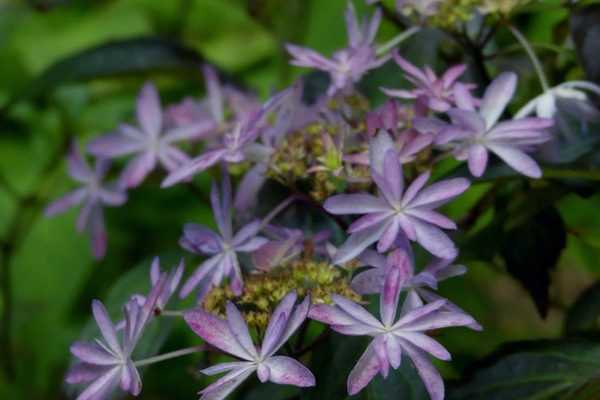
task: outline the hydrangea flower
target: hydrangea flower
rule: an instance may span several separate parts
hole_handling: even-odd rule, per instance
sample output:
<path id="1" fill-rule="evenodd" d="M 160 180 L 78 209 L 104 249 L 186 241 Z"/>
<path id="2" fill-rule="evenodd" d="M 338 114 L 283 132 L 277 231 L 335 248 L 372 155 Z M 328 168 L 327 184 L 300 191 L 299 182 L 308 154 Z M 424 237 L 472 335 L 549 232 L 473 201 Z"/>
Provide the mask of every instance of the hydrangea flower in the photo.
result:
<path id="1" fill-rule="evenodd" d="M 166 271 L 163 273 L 160 268 L 160 261 L 159 257 L 155 257 L 152 262 L 150 270 L 150 282 L 153 287 L 159 284 L 161 276 L 165 275 L 165 282 L 160 291 L 157 297 L 155 312 L 164 310 L 170 299 L 177 290 L 183 276 L 184 268 L 183 258 L 177 266 L 167 273 Z M 146 297 L 140 294 L 136 294 L 132 296 L 138 303 L 141 307 L 146 301 Z"/>
<path id="2" fill-rule="evenodd" d="M 450 278 L 465 274 L 468 270 L 464 265 L 454 264 L 454 259 L 445 259 L 435 258 L 420 272 L 415 275 L 410 247 L 406 245 L 401 247 L 408 253 L 407 277 L 404 286 L 407 291 L 407 301 L 416 307 L 442 299 L 436 292 L 439 283 Z M 366 250 L 358 259 L 369 268 L 354 276 L 351 283 L 353 289 L 359 294 L 374 294 L 380 292 L 384 283 L 387 265 L 386 256 L 371 250 Z M 446 304 L 441 310 L 466 313 L 461 308 L 447 300 Z M 469 328 L 480 331 L 483 327 L 475 321 Z"/>
<path id="3" fill-rule="evenodd" d="M 327 95 L 332 95 L 339 91 L 345 90 L 361 79 L 369 70 L 377 68 L 387 62 L 388 56 L 377 58 L 375 47 L 373 43 L 381 21 L 381 12 L 378 8 L 370 19 L 361 25 L 358 21 L 353 4 L 349 3 L 346 13 L 346 25 L 349 42 L 348 47 L 335 52 L 330 60 L 313 50 L 289 44 L 285 47 L 293 58 L 290 64 L 302 67 L 313 68 L 324 71 L 330 74 L 331 80 Z"/>
<path id="4" fill-rule="evenodd" d="M 474 176 L 478 177 L 484 174 L 488 161 L 488 153 L 492 152 L 512 168 L 524 175 L 534 178 L 539 178 L 542 174 L 541 170 L 535 161 L 526 152 L 550 139 L 549 135 L 545 130 L 553 125 L 553 120 L 545 118 L 524 118 L 501 122 L 497 122 L 514 94 L 517 83 L 517 75 L 511 72 L 505 72 L 498 76 L 486 90 L 479 109 L 475 109 L 471 96 L 464 93 L 457 95 L 456 100 L 459 108 L 447 111 L 454 125 L 441 132 L 437 139 L 438 144 L 452 144 L 456 158 L 460 160 L 468 160 L 469 169 Z"/>
<path id="5" fill-rule="evenodd" d="M 122 185 L 129 188 L 138 186 L 155 167 L 158 162 L 168 171 L 173 171 L 183 164 L 189 161 L 189 157 L 174 145 L 178 142 L 200 138 L 214 131 L 216 124 L 213 119 L 208 119 L 197 121 L 191 124 L 165 130 L 164 116 L 157 91 L 153 83 L 146 83 L 142 88 L 138 97 L 136 114 L 139 126 L 135 127 L 127 124 L 122 124 L 115 133 L 108 134 L 95 139 L 88 146 L 88 151 L 97 157 L 112 158 L 135 154 L 134 158 L 128 163 L 121 176 Z"/>
<path id="6" fill-rule="evenodd" d="M 78 231 L 87 230 L 91 237 L 92 248 L 94 257 L 99 259 L 105 256 L 107 241 L 103 215 L 103 206 L 119 206 L 125 203 L 127 199 L 126 194 L 114 185 L 105 185 L 103 181 L 110 164 L 107 160 L 101 159 L 96 160 L 94 170 L 89 167 L 74 143 L 68 155 L 68 173 L 72 179 L 82 184 L 80 188 L 76 189 L 48 205 L 44 212 L 47 217 L 61 213 L 75 206 L 82 205 L 76 225 Z"/>
<path id="7" fill-rule="evenodd" d="M 183 235 L 180 241 L 181 246 L 191 252 L 210 255 L 208 259 L 204 261 L 188 279 L 181 289 L 180 296 L 185 297 L 198 287 L 198 297 L 202 298 L 213 285 L 218 286 L 225 277 L 229 277 L 231 290 L 236 294 L 240 294 L 243 287 L 242 274 L 238 258 L 238 253 L 250 253 L 264 245 L 268 240 L 258 235 L 261 228 L 261 222 L 256 220 L 247 224 L 234 234 L 232 226 L 231 185 L 228 175 L 225 171 L 223 175 L 221 193 L 214 182 L 211 191 L 211 203 L 219 234 L 201 225 L 195 224 L 185 224 L 183 231 Z"/>
<path id="8" fill-rule="evenodd" d="M 379 372 L 384 378 L 388 376 L 390 367 L 396 370 L 400 365 L 403 352 L 412 360 L 432 400 L 442 400 L 444 396 L 444 384 L 440 375 L 428 359 L 427 352 L 440 360 L 450 360 L 451 356 L 443 346 L 425 333 L 429 330 L 468 325 L 475 321 L 464 313 L 441 311 L 447 301 L 439 300 L 424 306 L 412 307 L 410 303 L 405 303 L 396 319 L 400 294 L 408 275 L 408 258 L 402 250 L 395 250 L 388 255 L 385 281 L 380 294 L 380 319 L 376 318 L 359 304 L 338 295 L 332 295 L 334 305 L 319 304 L 312 306 L 308 317 L 329 325 L 332 330 L 345 335 L 371 336 L 373 339 L 349 375 L 347 382 L 348 394 L 353 395 L 359 393 Z"/>
<path id="9" fill-rule="evenodd" d="M 404 235 L 412 241 L 416 241 L 433 254 L 441 258 L 454 258 L 458 254 L 455 245 L 439 228 L 456 229 L 455 223 L 434 210 L 464 192 L 469 186 L 469 181 L 463 178 L 449 179 L 423 188 L 431 173 L 425 172 L 419 176 L 405 189 L 401 167 L 395 151 L 390 149 L 384 153 L 383 163 L 372 160 L 371 166 L 373 179 L 379 190 L 379 197 L 364 193 L 335 195 L 326 200 L 324 207 L 328 212 L 338 215 L 353 214 L 366 214 L 350 225 L 348 231 L 351 235 L 335 254 L 334 263 L 340 264 L 352 259 L 373 243 L 378 242 L 377 248 L 378 252 L 385 252 L 390 248 L 399 235 Z M 376 155 L 381 153 L 376 151 L 377 146 L 371 145 L 371 151 Z"/>
<path id="10" fill-rule="evenodd" d="M 406 79 L 416 87 L 411 90 L 382 88 L 383 93 L 391 97 L 395 97 L 405 99 L 418 99 L 424 102 L 431 110 L 439 112 L 446 112 L 455 104 L 454 93 L 457 87 L 467 91 L 473 89 L 474 85 L 463 84 L 457 81 L 460 76 L 466 71 L 466 65 L 462 64 L 451 67 L 439 78 L 429 66 L 421 70 L 411 63 L 399 55 L 397 50 L 393 52 L 393 57 L 396 63 L 403 69 L 406 74 Z"/>
<path id="11" fill-rule="evenodd" d="M 297 295 L 292 291 L 283 298 L 271 316 L 260 348 L 254 345 L 246 322 L 237 308 L 230 301 L 226 307 L 227 320 L 223 320 L 200 309 L 186 312 L 184 318 L 192 330 L 209 344 L 241 360 L 237 361 L 218 364 L 200 371 L 206 375 L 213 375 L 226 372 L 224 376 L 201 391 L 201 400 L 220 400 L 225 398 L 253 373 L 256 372 L 259 379 L 263 383 L 268 381 L 278 384 L 284 384 L 302 387 L 315 386 L 315 379 L 312 373 L 304 366 L 293 358 L 274 355 L 287 341 L 305 320 L 309 309 L 310 301 L 307 296 L 302 303 L 295 307 Z"/>
<path id="12" fill-rule="evenodd" d="M 92 301 L 93 315 L 100 330 L 103 340 L 97 339 L 93 342 L 76 342 L 71 347 L 72 354 L 80 360 L 67 372 L 66 381 L 70 384 L 89 383 L 86 389 L 78 396 L 76 400 L 97 400 L 106 398 L 119 384 L 121 389 L 135 396 L 141 392 L 142 383 L 134 362 L 131 357 L 147 323 L 152 315 L 165 282 L 164 274 L 152 288 L 145 302 L 142 306 L 133 298 L 124 306 L 125 322 L 121 341 L 119 341 L 116 328 L 111 321 L 103 304 L 97 300 Z"/>

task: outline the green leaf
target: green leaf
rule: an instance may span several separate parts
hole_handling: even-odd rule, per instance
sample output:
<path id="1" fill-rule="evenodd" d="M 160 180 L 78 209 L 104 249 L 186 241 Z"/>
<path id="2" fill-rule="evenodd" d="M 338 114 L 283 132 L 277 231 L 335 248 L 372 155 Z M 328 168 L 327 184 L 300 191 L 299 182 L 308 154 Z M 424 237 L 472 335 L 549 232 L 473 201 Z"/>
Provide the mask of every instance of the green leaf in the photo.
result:
<path id="1" fill-rule="evenodd" d="M 569 309 L 565 323 L 566 333 L 571 334 L 579 332 L 592 331 L 597 331 L 600 327 L 600 283 L 596 283 L 581 294 L 573 306 Z"/>
<path id="2" fill-rule="evenodd" d="M 573 10 L 570 21 L 571 31 L 581 63 L 582 63 L 588 79 L 596 83 L 600 83 L 600 61 L 597 55 L 600 50 L 600 4 L 595 4 L 587 6 L 580 7 Z"/>
<path id="3" fill-rule="evenodd" d="M 170 71 L 179 72 L 183 70 L 196 71 L 202 60 L 201 56 L 196 52 L 177 43 L 156 37 L 138 37 L 138 38 L 113 41 L 90 48 L 65 58 L 46 69 L 29 87 L 22 96 L 27 97 L 37 97 L 45 94 L 63 83 L 124 75 L 135 75 L 143 72 L 154 71 Z"/>
<path id="4" fill-rule="evenodd" d="M 598 397 L 579 397 L 580 391 L 589 390 L 591 384 L 597 385 L 596 380 L 600 371 L 600 344 L 588 341 L 554 340 L 556 341 L 526 342 L 513 345 L 513 350 L 499 353 L 490 360 L 493 364 L 479 369 L 464 383 L 449 390 L 448 400 L 516 400 L 589 399 Z"/>
<path id="5" fill-rule="evenodd" d="M 550 281 L 550 271 L 555 267 L 566 244 L 566 229 L 562 218 L 554 207 L 547 207 L 525 222 L 505 232 L 502 240 L 500 252 L 505 261 L 508 272 L 520 282 L 531 295 L 541 315 L 545 316 L 548 309 L 549 294 L 548 289 Z"/>

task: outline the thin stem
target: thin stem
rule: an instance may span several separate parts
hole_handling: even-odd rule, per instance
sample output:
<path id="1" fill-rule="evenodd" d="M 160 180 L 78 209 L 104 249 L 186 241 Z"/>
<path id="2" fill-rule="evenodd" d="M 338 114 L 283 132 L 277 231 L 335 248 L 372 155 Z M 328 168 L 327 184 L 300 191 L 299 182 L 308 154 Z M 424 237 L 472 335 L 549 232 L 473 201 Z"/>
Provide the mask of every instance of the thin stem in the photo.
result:
<path id="1" fill-rule="evenodd" d="M 381 56 L 387 53 L 392 49 L 401 43 L 415 34 L 420 31 L 420 27 L 415 26 L 408 29 L 402 32 L 393 38 L 389 41 L 377 48 L 376 53 L 377 56 Z"/>
<path id="2" fill-rule="evenodd" d="M 186 348 L 171 352 L 148 358 L 136 361 L 134 363 L 135 366 L 138 367 L 156 363 L 167 360 L 199 352 L 205 350 L 205 346 L 201 345 L 202 346 L 197 346 Z"/>
<path id="3" fill-rule="evenodd" d="M 508 27 L 511 32 L 524 49 L 531 61 L 535 71 L 539 79 L 541 85 L 544 92 L 548 91 L 550 88 L 547 78 L 544 72 L 541 64 L 538 58 L 530 44 L 523 34 L 513 25 L 508 25 Z"/>
<path id="4" fill-rule="evenodd" d="M 283 211 L 290 205 L 295 201 L 299 199 L 297 195 L 293 194 L 288 197 L 284 200 L 269 213 L 263 220 L 261 225 L 261 229 L 267 226 L 277 215 Z"/>
<path id="5" fill-rule="evenodd" d="M 184 311 L 182 310 L 163 310 L 161 311 L 160 312 L 160 316 L 171 317 L 183 317 Z"/>

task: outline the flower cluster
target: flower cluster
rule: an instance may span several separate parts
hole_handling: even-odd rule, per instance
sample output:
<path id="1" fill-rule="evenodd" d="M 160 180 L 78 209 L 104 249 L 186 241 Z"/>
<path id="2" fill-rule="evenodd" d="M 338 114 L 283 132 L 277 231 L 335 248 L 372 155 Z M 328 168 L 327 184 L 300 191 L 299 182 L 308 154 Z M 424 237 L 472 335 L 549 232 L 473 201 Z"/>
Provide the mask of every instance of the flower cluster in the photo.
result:
<path id="1" fill-rule="evenodd" d="M 82 204 L 77 228 L 90 230 L 95 256 L 102 257 L 107 246 L 101 206 L 121 206 L 126 200 L 126 191 L 141 185 L 159 165 L 167 172 L 160 186 L 189 185 L 196 176 L 209 170 L 218 178 L 213 183 L 209 199 L 216 229 L 196 223 L 184 224 L 179 245 L 200 259 L 196 268 L 184 277 L 183 263 L 169 273 L 161 272 L 157 258 L 151 268 L 151 289 L 148 295 L 134 294 L 124 307 L 123 321 L 113 325 L 103 304 L 95 300 L 92 309 L 103 339 L 72 345 L 72 353 L 80 360 L 67 375 L 68 383 L 90 383 L 77 399 L 105 399 L 116 386 L 134 395 L 141 392 L 141 380 L 137 367 L 213 347 L 237 359 L 202 369 L 203 375 L 226 374 L 200 391 L 201 399 L 223 399 L 255 372 L 260 381 L 307 387 L 320 384 L 309 369 L 297 360 L 298 349 L 308 348 L 305 332 L 309 323 L 347 335 L 370 336 L 372 340 L 348 376 L 348 394 L 358 394 L 378 373 L 385 377 L 399 366 L 404 355 L 413 362 L 432 400 L 444 399 L 444 383 L 428 356 L 450 361 L 450 354 L 429 332 L 449 327 L 483 328 L 465 311 L 436 292 L 441 281 L 466 273 L 466 267 L 454 263 L 460 252 L 449 233 L 458 228 L 442 207 L 468 191 L 472 178 L 483 177 L 490 165 L 502 162 L 529 179 L 543 176 L 534 153 L 551 139 L 557 96 L 584 98 L 579 88 L 597 92 L 596 87 L 581 82 L 555 88 L 534 99 L 514 118 L 503 118 L 517 88 L 517 74 L 503 71 L 476 97 L 478 86 L 462 79 L 468 68 L 460 63 L 437 73 L 430 66 L 416 67 L 396 50 L 381 55 L 375 41 L 381 18 L 379 9 L 360 23 L 351 4 L 346 14 L 348 46 L 327 58 L 313 50 L 288 44 L 292 65 L 326 71 L 331 77 L 329 89 L 310 105 L 302 101 L 302 80 L 261 103 L 254 96 L 221 83 L 212 67 L 203 68 L 207 91 L 205 99 L 188 99 L 162 108 L 156 88 L 149 82 L 142 87 L 137 103 L 135 124 L 121 124 L 115 132 L 93 139 L 85 149 L 97 158 L 95 170 L 89 167 L 75 147 L 69 156 L 69 175 L 83 186 L 48 206 L 48 216 Z M 163 316 L 180 316 L 206 344 L 137 361 L 134 352 L 145 328 Z M 398 88 L 381 88 L 388 99 L 381 107 L 371 107 L 355 86 L 366 73 L 392 59 L 397 66 Z M 467 165 L 462 176 L 442 177 L 435 171 L 439 160 L 450 157 Z M 129 158 L 114 183 L 104 184 L 109 158 Z M 418 6 L 427 15 L 445 7 L 440 1 L 416 2 L 398 1 L 400 10 Z M 168 310 L 168 301 L 174 295 L 182 299 L 194 294 L 196 301 L 190 310 Z M 267 186 L 286 190 L 290 195 L 268 210 L 272 192 Z M 296 221 L 309 221 L 308 215 L 318 215 L 316 224 L 291 225 L 283 213 L 296 214 Z M 431 261 L 423 267 L 416 263 L 413 251 L 418 246 Z M 378 298 L 379 317 L 369 311 L 373 298 Z"/>

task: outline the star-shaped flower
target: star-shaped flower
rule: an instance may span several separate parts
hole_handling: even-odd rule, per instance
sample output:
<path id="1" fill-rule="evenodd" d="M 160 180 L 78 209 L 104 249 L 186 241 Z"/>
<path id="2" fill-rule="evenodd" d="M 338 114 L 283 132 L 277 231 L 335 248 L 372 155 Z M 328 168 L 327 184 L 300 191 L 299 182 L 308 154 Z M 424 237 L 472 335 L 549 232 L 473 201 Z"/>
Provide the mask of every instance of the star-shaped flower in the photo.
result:
<path id="1" fill-rule="evenodd" d="M 409 239 L 417 242 L 434 255 L 443 258 L 454 258 L 457 254 L 456 247 L 440 228 L 449 229 L 456 229 L 455 223 L 434 210 L 464 192 L 469 186 L 469 181 L 463 178 L 458 178 L 441 181 L 424 188 L 431 173 L 426 172 L 418 176 L 405 190 L 403 176 L 398 157 L 393 149 L 384 153 L 383 162 L 377 162 L 374 157 L 371 162 L 372 177 L 379 190 L 379 197 L 366 193 L 336 195 L 327 199 L 324 206 L 327 211 L 335 215 L 354 214 L 366 214 L 350 225 L 348 231 L 351 235 L 335 254 L 334 263 L 341 264 L 351 260 L 373 243 L 378 242 L 377 248 L 378 252 L 385 252 L 390 248 L 399 235 L 404 235 Z M 371 145 L 371 149 L 377 146 Z"/>
<path id="2" fill-rule="evenodd" d="M 64 212 L 72 207 L 82 204 L 76 226 L 78 231 L 87 230 L 91 237 L 92 248 L 94 257 L 100 260 L 106 253 L 106 233 L 103 215 L 103 206 L 119 206 L 125 203 L 127 198 L 126 194 L 114 185 L 104 185 L 103 180 L 108 170 L 110 163 L 102 159 L 96 160 L 95 168 L 91 170 L 74 143 L 68 156 L 68 173 L 72 179 L 82 184 L 81 187 L 69 193 L 48 205 L 45 211 L 45 216 L 52 216 Z"/>
<path id="3" fill-rule="evenodd" d="M 137 102 L 137 113 L 138 127 L 122 124 L 116 132 L 102 136 L 90 142 L 87 149 L 90 153 L 100 157 L 111 158 L 135 154 L 135 156 L 127 165 L 121 176 L 121 182 L 124 187 L 137 187 L 155 167 L 158 162 L 169 172 L 173 171 L 183 164 L 189 161 L 189 157 L 174 145 L 178 142 L 200 138 L 216 130 L 217 122 L 211 118 L 196 121 L 190 124 L 166 130 L 159 98 L 156 88 L 152 83 L 146 83 L 141 89 Z"/>
<path id="4" fill-rule="evenodd" d="M 284 297 L 271 316 L 260 348 L 254 345 L 246 322 L 237 308 L 230 301 L 226 307 L 227 320 L 223 320 L 200 309 L 186 312 L 184 318 L 192 330 L 208 343 L 217 348 L 242 360 L 241 361 L 222 363 L 200 371 L 207 375 L 213 375 L 227 371 L 227 374 L 201 391 L 201 400 L 220 400 L 225 398 L 255 371 L 259 379 L 263 383 L 269 381 L 274 383 L 292 385 L 302 387 L 315 386 L 315 379 L 312 373 L 304 366 L 290 357 L 274 355 L 287 341 L 305 320 L 308 313 L 310 301 L 307 296 L 299 306 L 295 307 L 297 295 L 292 292 Z"/>
<path id="5" fill-rule="evenodd" d="M 441 145 L 450 143 L 453 147 L 456 158 L 460 160 L 468 160 L 469 169 L 474 176 L 478 177 L 484 174 L 488 161 L 488 153 L 492 152 L 515 170 L 528 177 L 537 178 L 541 177 L 542 172 L 537 164 L 526 152 L 549 140 L 550 136 L 545 130 L 553 125 L 553 120 L 546 118 L 523 118 L 502 122 L 498 122 L 501 116 L 514 94 L 517 83 L 517 75 L 508 71 L 498 76 L 486 90 L 479 109 L 476 109 L 471 96 L 465 93 L 457 93 L 456 101 L 459 108 L 447 111 L 453 125 L 438 134 L 436 143 Z"/>
<path id="6" fill-rule="evenodd" d="M 466 69 L 466 65 L 462 64 L 454 66 L 449 69 L 439 78 L 429 66 L 421 70 L 394 51 L 393 56 L 395 61 L 406 73 L 406 79 L 416 87 L 410 90 L 381 88 L 387 96 L 405 99 L 419 99 L 425 103 L 431 110 L 439 112 L 445 112 L 455 105 L 455 90 L 460 87 L 463 90 L 469 90 L 475 87 L 472 85 L 464 84 L 457 81 Z"/>
<path id="7" fill-rule="evenodd" d="M 230 278 L 230 287 L 234 293 L 240 294 L 243 287 L 242 275 L 237 253 L 251 253 L 269 241 L 258 235 L 261 228 L 261 222 L 256 220 L 244 226 L 234 234 L 232 224 L 231 186 L 228 174 L 223 172 L 221 194 L 214 182 L 211 192 L 211 203 L 219 234 L 201 225 L 195 224 L 185 224 L 180 244 L 190 252 L 210 255 L 210 257 L 201 264 L 185 283 L 180 293 L 180 297 L 185 297 L 199 286 L 198 295 L 201 299 L 212 286 L 218 286 L 226 276 Z"/>
<path id="8" fill-rule="evenodd" d="M 117 329 L 110 319 L 106 309 L 100 301 L 94 300 L 92 304 L 92 310 L 103 339 L 97 339 L 93 342 L 76 342 L 71 347 L 71 353 L 81 361 L 74 365 L 67 374 L 66 379 L 68 384 L 90 383 L 88 387 L 78 396 L 77 400 L 94 400 L 105 399 L 119 385 L 124 390 L 137 397 L 141 391 L 142 383 L 134 362 L 131 357 L 147 323 L 153 314 L 157 301 L 165 282 L 166 277 L 162 276 L 153 288 L 142 306 L 133 298 L 124 306 L 125 322 L 121 342 L 118 338 Z"/>
<path id="9" fill-rule="evenodd" d="M 313 50 L 289 44 L 285 47 L 294 58 L 290 63 L 297 66 L 318 69 L 329 73 L 331 78 L 328 94 L 332 95 L 341 90 L 347 89 L 360 80 L 369 70 L 377 68 L 385 63 L 389 59 L 388 55 L 377 59 L 375 47 L 373 43 L 381 21 L 381 12 L 378 8 L 371 18 L 361 25 L 358 21 L 353 4 L 349 3 L 346 15 L 346 25 L 349 42 L 349 46 L 334 53 L 330 60 Z"/>
<path id="10" fill-rule="evenodd" d="M 446 304 L 446 300 L 439 300 L 424 306 L 414 308 L 405 303 L 398 319 L 396 317 L 400 294 L 407 276 L 408 258 L 402 250 L 394 250 L 388 257 L 386 276 L 380 296 L 380 319 L 376 318 L 363 307 L 341 296 L 332 295 L 334 305 L 319 304 L 311 307 L 309 317 L 327 324 L 335 331 L 345 335 L 371 336 L 373 339 L 349 375 L 347 382 L 348 394 L 353 395 L 359 392 L 379 373 L 384 377 L 388 376 L 390 367 L 396 370 L 400 365 L 403 352 L 411 359 L 423 381 L 432 400 L 442 400 L 444 396 L 444 386 L 442 378 L 427 357 L 427 352 L 440 360 L 450 360 L 451 356 L 443 346 L 425 333 L 430 330 L 448 327 L 469 325 L 475 321 L 464 313 L 441 311 Z"/>

